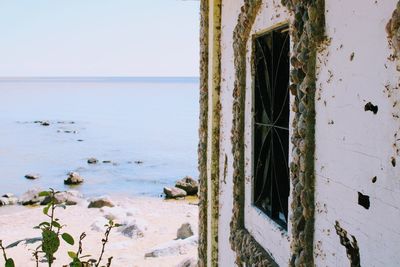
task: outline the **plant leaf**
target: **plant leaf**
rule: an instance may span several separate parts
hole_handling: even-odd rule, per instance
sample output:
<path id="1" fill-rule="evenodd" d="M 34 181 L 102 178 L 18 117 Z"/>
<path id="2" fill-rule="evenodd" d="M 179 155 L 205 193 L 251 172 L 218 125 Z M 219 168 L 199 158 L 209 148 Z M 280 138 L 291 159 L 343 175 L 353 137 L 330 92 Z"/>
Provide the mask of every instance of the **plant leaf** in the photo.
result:
<path id="1" fill-rule="evenodd" d="M 50 192 L 46 191 L 43 191 L 39 193 L 39 196 L 41 197 L 45 196 L 43 197 L 47 196 L 50 196 Z"/>
<path id="2" fill-rule="evenodd" d="M 45 207 L 43 209 L 43 213 L 46 215 L 48 215 L 49 208 L 51 207 L 51 203 L 50 203 Z"/>
<path id="3" fill-rule="evenodd" d="M 53 220 L 52 225 L 57 228 L 61 228 L 61 226 L 58 222 L 54 221 Z"/>
<path id="4" fill-rule="evenodd" d="M 86 266 L 88 265 L 83 265 L 81 261 L 77 258 L 75 258 L 74 257 L 73 262 L 72 261 L 69 265 L 69 267 L 81 267 Z"/>
<path id="5" fill-rule="evenodd" d="M 48 222 L 43 222 L 38 225 L 39 227 L 42 226 L 50 226 L 50 223 Z"/>
<path id="6" fill-rule="evenodd" d="M 61 235 L 64 241 L 71 245 L 74 245 L 74 241 L 73 237 L 69 234 L 68 233 L 64 233 Z"/>
<path id="7" fill-rule="evenodd" d="M 9 258 L 6 260 L 5 267 L 15 267 L 15 266 L 14 262 L 12 258 Z"/>
<path id="8" fill-rule="evenodd" d="M 93 255 L 85 255 L 78 257 L 82 259 L 83 258 L 91 257 Z"/>
<path id="9" fill-rule="evenodd" d="M 43 230 L 42 235 L 42 248 L 43 252 L 49 255 L 53 255 L 58 249 L 60 244 L 60 241 L 58 235 L 53 231 L 47 230 Z"/>
<path id="10" fill-rule="evenodd" d="M 72 251 L 68 251 L 68 253 L 69 257 L 73 259 L 77 258 L 77 254 L 76 253 Z"/>

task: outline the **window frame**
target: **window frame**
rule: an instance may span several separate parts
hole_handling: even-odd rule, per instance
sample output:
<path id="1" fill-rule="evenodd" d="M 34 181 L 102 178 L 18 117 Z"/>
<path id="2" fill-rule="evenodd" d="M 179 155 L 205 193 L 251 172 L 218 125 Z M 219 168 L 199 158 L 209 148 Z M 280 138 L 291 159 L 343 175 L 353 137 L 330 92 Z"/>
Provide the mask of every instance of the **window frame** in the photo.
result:
<path id="1" fill-rule="evenodd" d="M 275 28 L 261 35 L 254 36 L 253 41 L 253 78 L 254 82 L 253 91 L 253 110 L 254 108 L 252 128 L 253 141 L 252 150 L 253 148 L 252 202 L 270 218 L 287 231 L 289 201 L 290 180 L 289 161 L 288 156 L 290 139 L 289 136 L 290 95 L 289 91 L 290 61 L 290 38 L 288 24 Z M 274 51 L 274 50 L 264 53 L 264 49 L 270 40 L 273 49 L 279 48 L 280 50 Z M 265 207 L 263 208 L 261 203 L 268 198 L 266 197 L 271 197 L 271 204 L 269 208 Z M 269 64 L 264 71 L 262 66 L 258 70 L 260 60 Z M 264 166 L 257 170 L 260 158 Z M 281 150 L 276 147 L 270 141 L 281 145 Z M 272 156 L 271 161 L 267 162 L 267 154 Z M 267 169 L 267 177 L 263 179 L 259 177 L 264 175 Z M 281 80 L 280 77 L 287 75 L 287 79 Z M 269 58 L 270 62 L 268 62 L 267 53 L 271 53 Z M 282 213 L 285 218 L 284 220 L 279 217 Z M 264 188 L 258 188 L 261 182 Z M 267 119 L 263 115 L 264 111 L 267 115 Z M 272 169 L 276 169 L 272 177 Z M 287 49 L 287 54 L 281 53 Z M 279 54 L 279 61 L 275 60 Z M 286 81 L 285 85 L 279 81 Z M 285 71 L 282 75 L 279 70 Z M 260 53 L 265 56 L 260 58 Z M 265 87 L 261 87 L 265 81 Z M 272 90 L 268 93 L 268 87 Z M 285 66 L 280 64 L 284 61 Z M 263 74 L 268 70 L 268 74 Z M 258 147 L 262 142 L 262 147 Z M 269 154 L 271 150 L 274 154 Z M 259 170 L 263 174 L 257 173 Z M 282 207 L 282 203 L 287 205 Z M 271 69 L 273 73 L 271 77 Z M 278 111 L 274 116 L 274 112 Z"/>
<path id="2" fill-rule="evenodd" d="M 251 37 L 247 45 L 249 53 L 247 53 L 246 58 L 247 63 L 246 70 L 246 93 L 244 129 L 244 146 L 245 166 L 244 170 L 245 178 L 244 221 L 245 227 L 253 237 L 275 260 L 278 264 L 284 266 L 288 264 L 290 257 L 290 241 L 291 225 L 289 219 L 287 225 L 287 230 L 285 229 L 272 219 L 263 211 L 253 204 L 254 156 L 253 150 L 254 140 L 254 115 L 255 109 L 254 105 L 255 91 L 255 66 L 254 62 L 255 56 L 255 40 L 259 37 L 272 32 L 283 27 L 289 27 L 289 21 L 283 21 L 265 29 L 251 32 Z M 291 109 L 294 98 L 289 92 L 289 140 L 293 129 L 292 128 L 293 113 Z M 288 208 L 288 218 L 290 218 L 291 212 L 290 204 L 292 188 L 290 187 L 289 191 Z M 289 141 L 288 162 L 288 166 L 292 157 L 291 153 L 292 145 Z M 290 37 L 289 47 L 292 52 L 292 41 Z M 293 68 L 289 65 L 289 71 Z"/>

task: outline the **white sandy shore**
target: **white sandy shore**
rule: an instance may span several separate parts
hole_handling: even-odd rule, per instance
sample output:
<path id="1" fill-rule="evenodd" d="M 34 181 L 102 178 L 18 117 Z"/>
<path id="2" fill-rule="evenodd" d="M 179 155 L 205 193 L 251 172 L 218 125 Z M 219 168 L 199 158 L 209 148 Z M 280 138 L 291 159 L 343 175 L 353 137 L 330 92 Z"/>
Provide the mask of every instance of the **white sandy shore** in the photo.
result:
<path id="1" fill-rule="evenodd" d="M 176 239 L 177 229 L 184 223 L 188 222 L 193 226 L 193 230 L 197 235 L 198 206 L 190 203 L 186 200 L 176 201 L 168 201 L 161 199 L 136 197 L 138 198 L 130 198 L 112 199 L 117 205 L 111 210 L 128 212 L 129 216 L 138 222 L 143 229 L 144 237 L 136 239 L 129 238 L 114 229 L 110 235 L 110 240 L 106 248 L 105 259 L 114 256 L 112 266 L 153 266 L 175 266 L 185 259 L 192 257 L 197 258 L 197 246 L 191 246 L 186 250 L 181 250 L 178 255 L 166 256 L 154 258 L 145 258 L 144 255 L 154 247 Z M 101 219 L 106 214 L 100 209 L 87 209 L 87 202 L 83 202 L 75 206 L 68 206 L 66 210 L 56 209 L 56 217 L 60 218 L 61 222 L 67 225 L 64 230 L 74 236 L 76 243 L 73 247 L 63 243 L 56 255 L 57 260 L 53 266 L 61 266 L 68 263 L 67 250 L 77 251 L 77 241 L 81 232 L 88 234 L 83 243 L 84 254 L 90 254 L 97 258 L 101 250 L 101 240 L 104 233 L 93 230 L 91 226 L 95 221 Z M 41 231 L 32 227 L 47 219 L 42 212 L 42 207 L 30 208 L 18 206 L 0 207 L 0 237 L 5 245 L 21 239 L 39 237 Z M 35 266 L 30 249 L 36 248 L 39 243 L 28 245 L 20 244 L 13 248 L 7 249 L 8 256 L 14 259 L 17 267 L 24 267 Z M 4 260 L 0 256 L 0 266 L 4 266 Z M 45 262 L 39 266 L 47 266 Z"/>

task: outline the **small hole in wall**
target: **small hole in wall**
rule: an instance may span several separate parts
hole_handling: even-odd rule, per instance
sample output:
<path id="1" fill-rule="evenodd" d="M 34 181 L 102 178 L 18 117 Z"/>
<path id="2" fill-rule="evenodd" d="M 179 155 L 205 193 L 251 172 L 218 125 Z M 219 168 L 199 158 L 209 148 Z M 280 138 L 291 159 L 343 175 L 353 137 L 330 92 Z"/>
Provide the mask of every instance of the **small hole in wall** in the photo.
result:
<path id="1" fill-rule="evenodd" d="M 370 205 L 370 203 L 369 196 L 365 195 L 361 194 L 363 193 L 358 192 L 358 204 L 362 206 L 366 209 L 369 209 Z"/>
<path id="2" fill-rule="evenodd" d="M 376 183 L 377 179 L 376 175 L 375 177 L 372 178 L 372 183 Z"/>
<path id="3" fill-rule="evenodd" d="M 393 156 L 391 159 L 391 163 L 394 168 L 396 165 L 396 160 Z"/>
<path id="4" fill-rule="evenodd" d="M 352 54 L 350 56 L 350 61 L 353 61 L 355 54 L 353 51 Z"/>
<path id="5" fill-rule="evenodd" d="M 374 113 L 375 115 L 378 111 L 378 106 L 374 105 L 370 102 L 369 102 L 365 105 L 364 110 L 366 111 L 370 111 Z"/>

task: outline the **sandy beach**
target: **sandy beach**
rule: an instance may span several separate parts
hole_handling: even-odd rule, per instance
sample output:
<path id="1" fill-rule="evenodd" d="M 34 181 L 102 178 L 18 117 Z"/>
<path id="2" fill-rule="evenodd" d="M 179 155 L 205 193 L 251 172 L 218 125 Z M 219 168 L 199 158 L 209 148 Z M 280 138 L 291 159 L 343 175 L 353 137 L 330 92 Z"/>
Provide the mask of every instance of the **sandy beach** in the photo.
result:
<path id="1" fill-rule="evenodd" d="M 97 258 L 101 250 L 101 240 L 105 229 L 104 224 L 108 218 L 113 218 L 116 222 L 128 225 L 136 224 L 135 231 L 123 231 L 124 227 L 113 229 L 110 235 L 109 242 L 106 247 L 105 259 L 113 255 L 112 266 L 176 266 L 187 258 L 197 258 L 197 237 L 198 231 L 197 227 L 198 213 L 197 199 L 175 200 L 165 200 L 161 198 L 133 197 L 129 198 L 111 198 L 116 207 L 88 208 L 88 201 L 84 199 L 76 205 L 68 206 L 65 210 L 61 208 L 56 210 L 56 215 L 65 226 L 64 230 L 72 235 L 75 239 L 75 246 L 70 246 L 63 241 L 59 250 L 56 254 L 56 263 L 52 266 L 61 266 L 70 262 L 66 251 L 77 251 L 77 241 L 81 233 L 85 232 L 87 236 L 83 242 L 83 254 L 90 254 L 93 258 Z M 17 205 L 0 207 L 0 238 L 5 246 L 22 239 L 40 237 L 40 231 L 32 227 L 47 219 L 42 212 L 42 207 L 25 207 Z M 32 255 L 32 250 L 38 246 L 39 242 L 27 245 L 22 242 L 15 247 L 7 249 L 7 254 L 15 260 L 16 266 L 27 267 L 36 265 Z M 193 230 L 194 235 L 188 238 L 177 240 L 177 231 L 183 223 L 189 223 Z M 151 254 L 153 250 L 153 257 L 145 257 L 146 252 Z M 0 265 L 4 265 L 4 260 L 0 257 Z M 48 266 L 44 262 L 39 266 Z"/>

